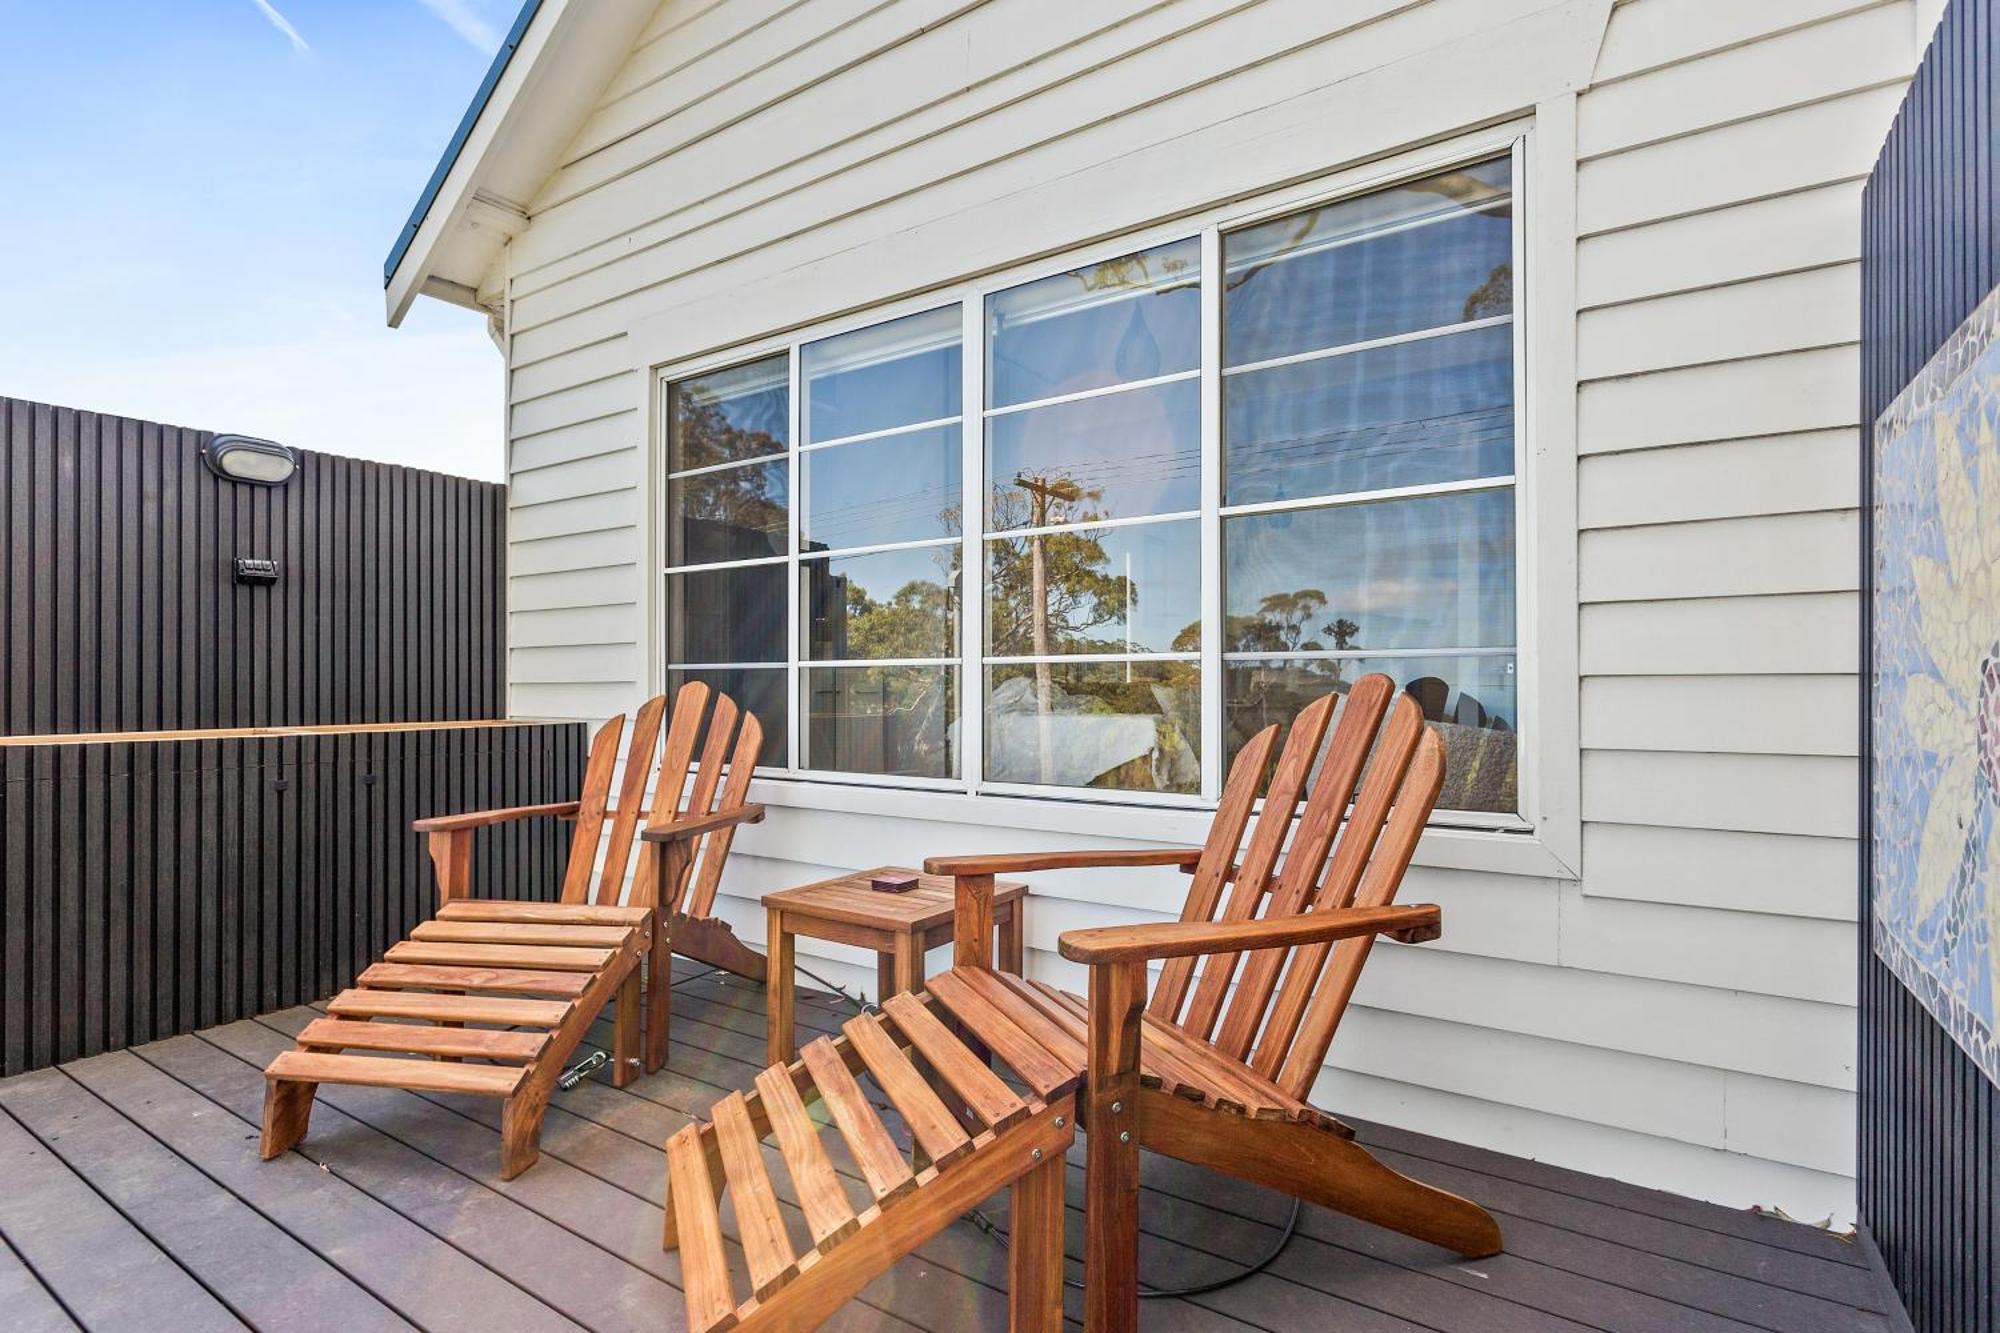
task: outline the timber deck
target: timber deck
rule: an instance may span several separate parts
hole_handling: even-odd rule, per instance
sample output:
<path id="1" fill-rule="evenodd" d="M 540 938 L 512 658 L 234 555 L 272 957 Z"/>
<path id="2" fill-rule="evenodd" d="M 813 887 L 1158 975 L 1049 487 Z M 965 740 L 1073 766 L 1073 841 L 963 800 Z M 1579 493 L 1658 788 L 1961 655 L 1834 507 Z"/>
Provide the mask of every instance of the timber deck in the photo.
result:
<path id="1" fill-rule="evenodd" d="M 496 1176 L 499 1105 L 485 1099 L 359 1087 L 325 1087 L 302 1148 L 268 1164 L 256 1158 L 264 1067 L 318 1011 L 302 1007 L 0 1081 L 0 1306 L 8 1329 L 270 1329 L 663 1330 L 683 1327 L 677 1256 L 659 1250 L 665 1138 L 729 1089 L 747 1088 L 764 1059 L 763 989 L 679 963 L 670 1066 L 619 1091 L 597 1077 L 551 1103 L 538 1166 L 511 1182 Z M 1360 1125 L 1360 1137 L 1394 1167 L 1477 1200 L 1500 1217 L 1509 1252 L 1476 1263 L 1309 1206 L 1289 1247 L 1267 1270 L 1237 1285 L 1192 1299 L 1144 1302 L 1144 1326 L 1165 1329 L 1341 1330 L 1345 1333 L 1869 1333 L 1906 1327 L 1864 1242 L 1390 1128 Z M 1265 1251 L 1278 1235 L 1290 1203 L 1256 1188 L 1149 1155 L 1141 1211 L 1141 1278 L 1184 1285 L 1219 1276 Z M 1005 1255 L 993 1240 L 963 1220 L 897 1264 L 827 1326 L 845 1329 L 1005 1328 Z M 831 996 L 799 992 L 800 1024 L 833 1032 L 845 1012 Z M 1069 1270 L 1080 1275 L 1082 1143 L 1070 1168 Z M 1004 1224 L 1005 1192 L 990 1207 Z"/>

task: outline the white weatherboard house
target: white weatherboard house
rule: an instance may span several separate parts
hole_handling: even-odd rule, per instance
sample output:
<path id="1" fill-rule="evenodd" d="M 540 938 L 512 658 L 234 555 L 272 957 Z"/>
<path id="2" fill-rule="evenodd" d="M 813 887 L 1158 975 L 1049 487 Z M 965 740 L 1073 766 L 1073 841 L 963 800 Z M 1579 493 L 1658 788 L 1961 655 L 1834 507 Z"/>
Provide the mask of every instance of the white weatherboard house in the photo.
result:
<path id="1" fill-rule="evenodd" d="M 1391 672 L 1445 730 L 1454 772 L 1402 898 L 1444 905 L 1444 939 L 1376 954 L 1315 1099 L 1347 1113 L 1711 1199 L 1845 1221 L 1854 1211 L 1858 212 L 1862 185 L 1939 7 L 1905 0 L 810 0 L 531 1 L 389 261 L 391 321 L 421 294 L 487 311 L 507 362 L 511 711 L 596 720 L 695 674 L 754 706 L 771 736 L 757 793 L 773 817 L 741 837 L 720 908 L 748 941 L 763 940 L 760 894 L 846 869 L 954 852 L 1199 841 L 1232 749 L 1252 730 L 1368 670 Z M 1173 914 L 1185 882 L 1168 870 L 1039 875 L 1027 925 L 1032 973 L 1080 985 L 1053 945 L 1062 930 Z M 802 940 L 811 967 L 872 991 L 861 955 Z"/>

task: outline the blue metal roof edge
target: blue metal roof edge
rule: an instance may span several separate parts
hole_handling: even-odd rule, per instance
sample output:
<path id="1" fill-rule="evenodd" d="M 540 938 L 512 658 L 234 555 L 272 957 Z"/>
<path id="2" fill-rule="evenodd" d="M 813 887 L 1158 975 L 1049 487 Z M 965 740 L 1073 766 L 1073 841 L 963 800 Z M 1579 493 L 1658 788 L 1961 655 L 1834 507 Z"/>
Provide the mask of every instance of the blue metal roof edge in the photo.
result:
<path id="1" fill-rule="evenodd" d="M 479 118 L 489 103 L 493 93 L 540 7 L 543 0 L 526 0 L 523 5 L 421 194 L 409 218 L 398 235 L 384 265 L 384 286 L 388 285 L 412 243 Z"/>

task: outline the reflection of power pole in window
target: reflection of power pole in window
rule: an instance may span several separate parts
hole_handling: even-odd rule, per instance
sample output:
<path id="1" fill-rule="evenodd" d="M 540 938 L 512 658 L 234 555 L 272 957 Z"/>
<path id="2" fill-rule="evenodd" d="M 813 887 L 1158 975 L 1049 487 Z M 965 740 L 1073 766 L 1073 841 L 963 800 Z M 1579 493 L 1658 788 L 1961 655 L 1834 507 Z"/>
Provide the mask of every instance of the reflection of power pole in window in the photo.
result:
<path id="1" fill-rule="evenodd" d="M 1081 486 L 1069 478 L 1050 479 L 1017 474 L 1015 484 L 1030 493 L 1032 505 L 1030 547 L 1032 648 L 1035 658 L 1039 771 L 1042 783 L 1052 782 L 1054 770 L 1052 728 L 1052 676 L 1047 597 L 1047 577 L 1043 543 L 1052 499 L 1073 503 L 1081 497 Z"/>

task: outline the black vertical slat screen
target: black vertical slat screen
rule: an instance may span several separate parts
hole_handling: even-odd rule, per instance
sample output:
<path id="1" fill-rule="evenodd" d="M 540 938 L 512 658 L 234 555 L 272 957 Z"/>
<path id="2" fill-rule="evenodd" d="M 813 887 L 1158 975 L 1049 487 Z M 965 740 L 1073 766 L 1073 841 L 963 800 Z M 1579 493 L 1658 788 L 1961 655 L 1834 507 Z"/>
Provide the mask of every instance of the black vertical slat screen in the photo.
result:
<path id="1" fill-rule="evenodd" d="M 410 821 L 435 812 L 560 801 L 574 796 L 582 781 L 583 724 L 550 723 L 162 741 L 94 742 L 0 747 L 0 866 L 7 890 L 0 904 L 0 1072 L 11 1074 L 305 1002 L 336 991 L 433 910 L 433 871 Z M 570 828 L 543 818 L 482 830 L 476 837 L 474 893 L 552 899 L 559 888 Z"/>
<path id="2" fill-rule="evenodd" d="M 1864 763 L 1859 1060 L 1859 1199 L 1861 1212 L 1885 1258 L 1918 1333 L 2000 1333 L 2000 1094 L 1874 954 L 1868 938 L 1870 767 Z M 1994 0 L 1951 0 L 1892 129 L 1863 195 L 1862 419 L 1873 423 L 2000 279 L 2000 105 L 2000 17 Z M 1863 644 L 1867 644 L 1873 529 L 1863 543 Z M 1863 452 L 1863 518 L 1870 514 L 1871 452 Z M 1864 669 L 1863 735 L 1871 716 Z"/>
<path id="3" fill-rule="evenodd" d="M 223 481 L 205 468 L 199 450 L 212 433 L 0 397 L 0 665 L 0 735 L 25 735 L 476 719 L 504 716 L 503 486 L 304 450 L 294 479 L 277 489 Z M 276 559 L 282 574 L 274 587 L 242 587 L 232 581 L 236 556 Z"/>
<path id="4" fill-rule="evenodd" d="M 573 799 L 582 781 L 583 725 L 492 721 L 504 716 L 504 487 L 310 452 L 284 487 L 227 483 L 200 461 L 207 433 L 0 397 L 0 745 L 0 1074 L 11 1074 L 328 996 L 433 910 L 432 867 L 409 823 L 422 815 Z M 569 826 L 540 819 L 478 833 L 473 892 L 548 900 L 559 889 Z M 236 586 L 235 556 L 278 560 L 276 586 Z M 325 728 L 269 735 L 226 735 L 232 728 Z"/>

